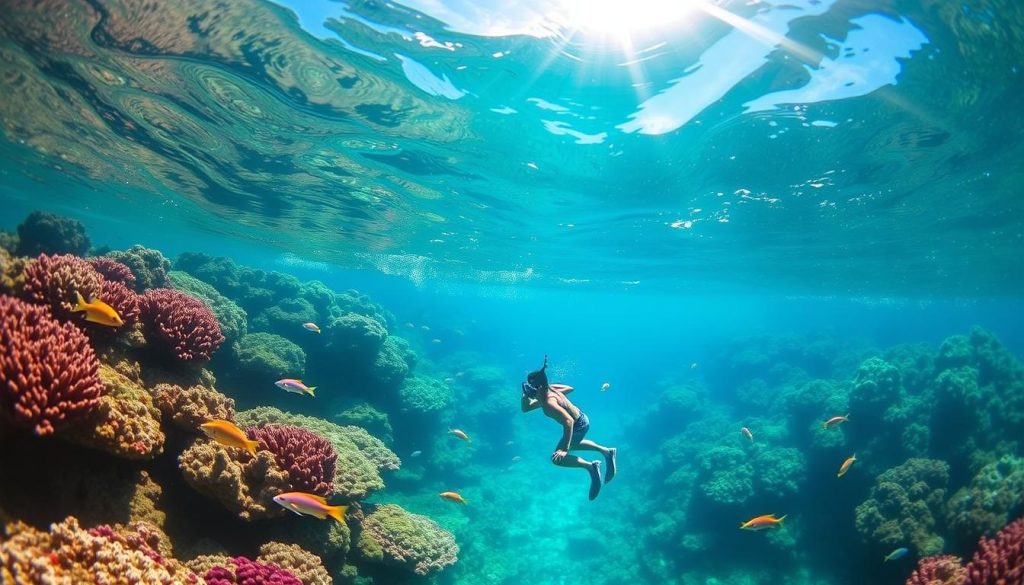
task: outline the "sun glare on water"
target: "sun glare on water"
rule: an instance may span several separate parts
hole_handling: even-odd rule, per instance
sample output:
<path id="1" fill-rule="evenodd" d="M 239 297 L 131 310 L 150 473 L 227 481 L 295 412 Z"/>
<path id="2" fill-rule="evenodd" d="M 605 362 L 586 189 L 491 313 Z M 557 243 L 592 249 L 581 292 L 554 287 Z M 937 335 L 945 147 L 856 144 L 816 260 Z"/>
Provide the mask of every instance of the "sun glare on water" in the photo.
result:
<path id="1" fill-rule="evenodd" d="M 620 38 L 642 33 L 650 29 L 671 26 L 691 15 L 705 2 L 701 0 L 563 0 L 564 12 L 569 26 L 579 31 L 591 34 L 615 36 Z"/>

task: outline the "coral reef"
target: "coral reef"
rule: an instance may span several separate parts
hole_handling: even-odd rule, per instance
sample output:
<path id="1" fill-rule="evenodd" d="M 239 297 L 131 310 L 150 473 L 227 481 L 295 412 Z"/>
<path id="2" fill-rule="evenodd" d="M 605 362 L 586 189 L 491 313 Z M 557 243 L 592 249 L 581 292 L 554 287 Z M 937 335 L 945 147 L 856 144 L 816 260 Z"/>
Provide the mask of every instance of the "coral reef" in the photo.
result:
<path id="1" fill-rule="evenodd" d="M 281 336 L 270 333 L 250 333 L 242 337 L 235 347 L 237 370 L 254 379 L 266 380 L 268 383 L 281 378 L 301 378 L 305 370 L 306 362 L 306 354 L 299 346 Z"/>
<path id="2" fill-rule="evenodd" d="M 100 364 L 99 375 L 105 389 L 96 408 L 69 433 L 69 438 L 74 441 L 128 459 L 150 459 L 162 453 L 165 437 L 160 427 L 160 412 L 153 403 L 150 393 L 142 386 L 140 381 L 131 379 L 105 364 Z"/>
<path id="3" fill-rule="evenodd" d="M 229 510 L 245 520 L 281 516 L 284 510 L 272 500 L 273 496 L 289 490 L 290 480 L 288 472 L 277 467 L 272 452 L 258 450 L 256 458 L 243 450 L 223 446 L 215 442 L 202 439 L 195 441 L 179 455 L 179 466 L 187 482 L 199 492 L 218 501 Z"/>
<path id="4" fill-rule="evenodd" d="M 946 514 L 947 525 L 956 532 L 957 537 L 963 542 L 972 542 L 983 535 L 990 535 L 1005 525 L 1011 512 L 1019 507 L 1024 500 L 1024 459 L 1006 455 L 999 460 L 984 466 L 975 476 L 969 485 L 962 488 L 953 494 L 947 503 Z"/>
<path id="5" fill-rule="evenodd" d="M 19 256 L 35 256 L 41 254 L 72 254 L 78 256 L 82 256 L 90 249 L 91 243 L 81 222 L 73 219 L 41 211 L 32 211 L 21 224 L 17 226 L 18 244 L 15 253 Z"/>
<path id="6" fill-rule="evenodd" d="M 213 419 L 232 420 L 234 416 L 234 400 L 213 389 L 200 385 L 189 386 L 184 388 L 175 384 L 158 384 L 154 389 L 155 403 L 165 417 L 169 419 L 178 427 L 195 433 L 201 424 Z"/>
<path id="7" fill-rule="evenodd" d="M 171 271 L 166 274 L 172 287 L 200 300 L 207 305 L 216 318 L 227 343 L 232 344 L 247 332 L 247 314 L 242 308 L 219 292 L 212 286 L 186 273 L 178 271 Z"/>
<path id="8" fill-rule="evenodd" d="M 87 300 L 100 297 L 102 291 L 103 279 L 88 262 L 71 255 L 58 255 L 52 256 L 43 254 L 29 262 L 25 269 L 25 279 L 22 291 L 22 298 L 32 303 L 50 307 L 52 315 L 57 319 L 81 321 L 82 316 L 71 312 L 76 305 L 76 292 Z"/>
<path id="9" fill-rule="evenodd" d="M 140 297 L 140 304 L 142 311 L 142 320 L 146 327 L 146 335 L 150 343 L 164 347 L 180 360 L 186 362 L 206 362 L 220 346 L 224 339 L 215 316 L 203 302 L 174 289 L 152 289 Z"/>
<path id="10" fill-rule="evenodd" d="M 19 522 L 7 525 L 4 538 L 0 540 L 0 580 L 5 583 L 111 584 L 200 584 L 199 578 L 182 564 L 171 558 L 165 558 L 160 551 L 166 549 L 165 538 L 158 529 L 143 522 L 137 522 L 120 531 L 104 525 L 88 530 L 83 530 L 73 516 L 51 526 L 49 532 L 41 531 Z"/>
<path id="11" fill-rule="evenodd" d="M 164 288 L 171 285 L 166 275 L 170 269 L 170 262 L 158 250 L 150 249 L 140 245 L 134 245 L 126 251 L 116 251 L 108 253 L 107 256 L 127 266 L 135 277 L 135 291 L 141 293 L 156 288 Z"/>
<path id="12" fill-rule="evenodd" d="M 366 560 L 402 566 L 420 575 L 428 575 L 456 562 L 459 548 L 451 534 L 427 517 L 413 514 L 394 504 L 386 504 L 378 507 L 363 520 L 358 546 L 361 556 Z"/>
<path id="13" fill-rule="evenodd" d="M 304 585 L 302 581 L 289 571 L 273 563 L 267 563 L 251 560 L 244 557 L 234 557 L 224 565 L 211 568 L 204 574 L 204 580 L 207 585 Z"/>
<path id="14" fill-rule="evenodd" d="M 261 449 L 265 449 L 273 453 L 276 465 L 288 473 L 290 485 L 289 491 L 298 491 L 317 494 L 326 498 L 331 496 L 333 492 L 332 482 L 335 474 L 337 457 L 331 444 L 323 437 L 302 428 L 288 425 L 273 424 L 248 429 L 247 433 L 250 438 L 258 441 Z"/>
<path id="15" fill-rule="evenodd" d="M 1007 525 L 992 539 L 983 537 L 979 543 L 978 548 L 971 560 L 966 566 L 969 585 L 1008 585 L 1024 583 L 1024 517 Z"/>
<path id="16" fill-rule="evenodd" d="M 936 518 L 940 516 L 946 486 L 949 480 L 949 469 L 946 463 L 939 460 L 912 458 L 900 465 L 884 472 L 877 477 L 868 500 L 857 506 L 855 523 L 858 531 L 866 541 L 893 548 L 909 543 L 923 554 L 934 554 L 942 549 L 944 540 L 936 531 Z"/>
<path id="17" fill-rule="evenodd" d="M 393 439 L 393 429 L 388 414 L 365 402 L 360 402 L 336 414 L 333 419 L 339 424 L 360 427 L 365 429 L 374 436 L 378 437 L 385 443 L 390 443 Z"/>
<path id="18" fill-rule="evenodd" d="M 20 295 L 24 282 L 24 274 L 25 266 L 30 260 L 19 257 L 12 257 L 6 249 L 0 248 L 0 294 Z"/>
<path id="19" fill-rule="evenodd" d="M 732 505 L 745 503 L 753 494 L 753 468 L 747 461 L 746 455 L 740 448 L 723 446 L 710 449 L 700 455 L 699 465 L 702 472 L 700 484 L 700 489 L 708 499 L 719 504 Z"/>
<path id="20" fill-rule="evenodd" d="M 967 570 L 962 567 L 960 558 L 950 555 L 942 555 L 922 558 L 919 562 L 917 568 L 907 580 L 905 585 L 966 585 Z"/>
<path id="21" fill-rule="evenodd" d="M 332 352 L 339 355 L 374 356 L 380 349 L 388 335 L 385 325 L 373 318 L 355 313 L 348 313 L 328 321 L 322 331 L 327 348 Z"/>
<path id="22" fill-rule="evenodd" d="M 118 282 L 135 291 L 136 281 L 135 276 L 127 266 L 109 257 L 103 256 L 87 258 L 87 262 L 107 281 Z"/>
<path id="23" fill-rule="evenodd" d="M 406 412 L 425 414 L 435 413 L 447 409 L 454 401 L 454 393 L 450 387 L 442 381 L 423 376 L 415 375 L 406 378 L 399 388 L 398 393 L 401 409 Z"/>
<path id="24" fill-rule="evenodd" d="M 266 563 L 272 563 L 287 570 L 300 580 L 303 585 L 331 585 L 332 581 L 320 558 L 297 545 L 274 542 L 269 542 L 261 546 L 258 561 Z"/>
<path id="25" fill-rule="evenodd" d="M 39 435 L 49 434 L 89 415 L 99 406 L 103 388 L 99 375 L 99 363 L 87 337 L 73 325 L 59 323 L 51 318 L 45 308 L 30 305 L 12 297 L 0 296 L 0 415 L 17 426 L 29 428 Z"/>

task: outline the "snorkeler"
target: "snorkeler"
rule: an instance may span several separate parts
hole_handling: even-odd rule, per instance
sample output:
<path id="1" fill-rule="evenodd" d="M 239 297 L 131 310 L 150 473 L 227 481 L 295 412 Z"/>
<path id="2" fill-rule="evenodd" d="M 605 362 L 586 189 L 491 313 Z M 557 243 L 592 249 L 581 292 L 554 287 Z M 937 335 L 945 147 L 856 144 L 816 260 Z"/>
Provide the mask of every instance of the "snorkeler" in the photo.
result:
<path id="1" fill-rule="evenodd" d="M 568 452 L 574 449 L 597 451 L 604 455 L 608 467 L 604 483 L 610 482 L 616 474 L 616 448 L 608 448 L 584 438 L 590 427 L 588 417 L 565 396 L 574 389 L 570 386 L 558 384 L 549 384 L 545 371 L 547 366 L 547 356 L 541 369 L 530 373 L 522 386 L 521 408 L 524 413 L 541 407 L 545 414 L 563 426 L 563 435 L 551 457 L 553 463 L 560 466 L 586 469 L 591 477 L 589 499 L 593 500 L 598 496 L 602 484 L 600 466 L 600 460 L 587 461 Z"/>

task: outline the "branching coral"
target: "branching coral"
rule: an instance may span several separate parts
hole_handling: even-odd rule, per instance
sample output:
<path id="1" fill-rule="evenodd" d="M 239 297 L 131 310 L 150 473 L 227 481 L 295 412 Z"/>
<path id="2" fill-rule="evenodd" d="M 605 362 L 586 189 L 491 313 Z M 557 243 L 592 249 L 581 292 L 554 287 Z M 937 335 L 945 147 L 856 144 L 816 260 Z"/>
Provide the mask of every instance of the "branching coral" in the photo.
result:
<path id="1" fill-rule="evenodd" d="M 879 475 L 870 492 L 870 498 L 856 508 L 856 528 L 866 542 L 874 542 L 886 547 L 897 547 L 909 542 L 923 554 L 933 554 L 942 549 L 944 539 L 936 533 L 936 516 L 940 513 L 949 476 L 948 464 L 939 460 L 914 458 Z"/>
<path id="2" fill-rule="evenodd" d="M 136 284 L 136 279 L 131 270 L 125 265 L 109 257 L 103 256 L 88 258 L 87 261 L 106 281 L 118 282 L 130 288 L 134 291 Z"/>
<path id="3" fill-rule="evenodd" d="M 213 389 L 200 385 L 190 386 L 186 388 L 173 384 L 158 384 L 154 390 L 157 406 L 165 417 L 169 418 L 174 424 L 183 429 L 195 432 L 202 423 L 215 419 L 230 420 L 234 417 L 234 400 Z"/>
<path id="4" fill-rule="evenodd" d="M 215 316 L 227 343 L 232 343 L 244 335 L 247 330 L 247 313 L 235 303 L 223 295 L 212 286 L 186 273 L 178 271 L 167 272 L 167 277 L 174 288 L 202 301 L 206 304 Z"/>
<path id="5" fill-rule="evenodd" d="M 394 504 L 389 504 L 378 507 L 364 519 L 358 546 L 362 557 L 367 560 L 402 566 L 420 575 L 435 573 L 456 562 L 459 548 L 451 534 L 427 517 L 413 514 Z"/>
<path id="6" fill-rule="evenodd" d="M 140 293 L 144 292 L 150 289 L 166 287 L 170 285 L 167 274 L 170 269 L 170 262 L 157 250 L 146 248 L 140 245 L 134 245 L 126 251 L 117 251 L 108 253 L 107 256 L 123 264 L 129 268 L 135 277 L 135 290 Z"/>
<path id="7" fill-rule="evenodd" d="M 274 455 L 275 463 L 289 474 L 290 490 L 317 494 L 326 498 L 331 496 L 333 492 L 332 480 L 335 474 L 337 457 L 331 444 L 324 438 L 314 433 L 299 427 L 287 425 L 268 425 L 249 428 L 247 433 L 250 438 L 258 441 L 261 449 L 266 449 Z"/>
<path id="8" fill-rule="evenodd" d="M 163 556 L 159 550 L 166 547 L 162 542 L 166 537 L 157 529 L 145 523 L 134 523 L 125 530 L 117 531 L 108 526 L 100 526 L 90 530 L 82 529 L 74 517 L 69 517 L 62 522 L 51 525 L 49 532 L 40 531 L 19 522 L 7 525 L 5 538 L 0 540 L 0 581 L 7 583 L 50 583 L 63 585 L 112 584 L 139 585 L 160 584 L 165 585 L 200 584 L 199 578 L 178 561 Z"/>
<path id="9" fill-rule="evenodd" d="M 17 227 L 18 237 L 17 256 L 34 256 L 41 253 L 54 254 L 73 254 L 81 257 L 89 250 L 91 243 L 87 235 L 83 224 L 77 220 L 41 211 L 34 211 Z"/>
<path id="10" fill-rule="evenodd" d="M 151 343 L 164 347 L 180 360 L 187 362 L 206 362 L 220 346 L 224 339 L 215 316 L 203 302 L 174 289 L 154 289 L 141 296 L 142 320 L 146 327 L 146 334 Z"/>
<path id="11" fill-rule="evenodd" d="M 72 311 L 76 303 L 76 292 L 87 300 L 100 297 L 102 290 L 103 279 L 88 262 L 71 255 L 57 255 L 53 256 L 42 254 L 29 263 L 25 269 L 25 279 L 22 291 L 22 297 L 29 302 L 50 307 L 53 316 L 62 320 L 80 319 L 81 315 L 75 315 Z"/>
<path id="12" fill-rule="evenodd" d="M 242 557 L 236 557 L 231 559 L 224 565 L 211 568 L 204 574 L 204 580 L 207 585 L 303 585 L 303 582 L 289 571 L 273 563 L 267 563 L 255 561 Z"/>
<path id="13" fill-rule="evenodd" d="M 1024 517 L 1007 525 L 992 539 L 982 538 L 976 552 L 966 567 L 969 585 L 1012 585 L 1024 583 Z"/>
<path id="14" fill-rule="evenodd" d="M 262 450 L 254 457 L 242 450 L 223 446 L 215 442 L 199 439 L 179 455 L 179 466 L 187 482 L 200 493 L 217 500 L 229 510 L 246 520 L 276 516 L 280 516 L 284 510 L 272 500 L 273 496 L 289 490 L 290 481 L 287 471 L 278 468 L 271 452 Z"/>
<path id="15" fill-rule="evenodd" d="M 236 347 L 237 368 L 242 372 L 256 379 L 273 380 L 284 378 L 301 378 L 305 370 L 306 354 L 298 345 L 278 335 L 269 333 L 250 333 L 242 337 Z"/>
<path id="16" fill-rule="evenodd" d="M 0 415 L 19 426 L 33 429 L 36 434 L 45 435 L 91 414 L 99 405 L 103 386 L 98 374 L 99 364 L 86 336 L 73 325 L 59 323 L 51 318 L 45 308 L 31 305 L 8 296 L 0 296 Z"/>
<path id="17" fill-rule="evenodd" d="M 919 562 L 917 568 L 907 580 L 905 585 L 966 585 L 967 571 L 962 567 L 960 558 L 950 555 L 942 555 L 922 558 Z"/>

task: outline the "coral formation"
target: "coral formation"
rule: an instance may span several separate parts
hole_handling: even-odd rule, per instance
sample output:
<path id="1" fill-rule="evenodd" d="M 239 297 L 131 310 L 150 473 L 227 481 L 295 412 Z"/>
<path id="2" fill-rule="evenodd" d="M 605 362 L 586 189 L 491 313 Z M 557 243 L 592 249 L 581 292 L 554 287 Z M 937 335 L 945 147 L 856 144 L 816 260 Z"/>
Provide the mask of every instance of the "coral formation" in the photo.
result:
<path id="1" fill-rule="evenodd" d="M 366 560 L 402 566 L 420 575 L 428 575 L 456 562 L 459 548 L 451 534 L 427 517 L 413 514 L 394 504 L 386 504 L 378 507 L 363 520 L 358 546 L 361 556 Z"/>
<path id="2" fill-rule="evenodd" d="M 992 539 L 982 537 L 977 550 L 966 567 L 969 585 L 1007 585 L 1024 583 L 1024 517 L 1007 525 Z"/>
<path id="3" fill-rule="evenodd" d="M 947 525 L 954 530 L 962 542 L 971 542 L 983 535 L 990 535 L 1005 525 L 1011 512 L 1019 507 L 1024 500 L 1024 459 L 1006 455 L 999 460 L 984 466 L 975 476 L 969 485 L 957 490 L 947 503 L 946 516 Z"/>
<path id="4" fill-rule="evenodd" d="M 699 466 L 702 471 L 700 485 L 702 492 L 709 500 L 721 504 L 731 505 L 745 503 L 753 494 L 753 468 L 747 461 L 746 455 L 741 449 L 734 447 L 720 446 L 700 454 Z"/>
<path id="5" fill-rule="evenodd" d="M 71 585 L 104 584 L 200 584 L 199 578 L 180 562 L 163 556 L 160 551 L 166 549 L 165 536 L 157 529 L 143 522 L 137 522 L 120 531 L 104 525 L 88 530 L 82 529 L 75 517 L 70 517 L 51 526 L 49 532 L 37 530 L 21 522 L 7 525 L 4 538 L 0 540 L 0 581 L 7 583 L 55 583 Z"/>
<path id="6" fill-rule="evenodd" d="M 241 338 L 236 347 L 237 369 L 252 378 L 271 381 L 283 378 L 301 378 L 305 370 L 306 362 L 306 354 L 299 346 L 279 335 L 268 333 L 249 333 Z"/>
<path id="7" fill-rule="evenodd" d="M 454 394 L 451 388 L 442 381 L 423 376 L 415 375 L 405 379 L 398 391 L 398 395 L 402 411 L 424 414 L 436 413 L 444 410 L 450 406 L 454 400 Z"/>
<path id="8" fill-rule="evenodd" d="M 907 580 L 905 585 L 966 585 L 967 572 L 962 566 L 959 558 L 951 555 L 942 555 L 922 558 L 919 562 L 917 568 Z"/>
<path id="9" fill-rule="evenodd" d="M 24 274 L 25 266 L 30 260 L 19 257 L 12 257 L 6 249 L 0 247 L 0 294 L 20 295 L 24 282 Z"/>
<path id="10" fill-rule="evenodd" d="M 108 253 L 107 256 L 127 266 L 135 277 L 135 290 L 140 293 L 156 288 L 163 288 L 171 285 L 166 275 L 170 269 L 170 262 L 158 250 L 150 249 L 140 245 L 134 245 L 126 251 L 116 251 Z"/>
<path id="11" fill-rule="evenodd" d="M 202 423 L 215 419 L 232 420 L 234 416 L 234 400 L 215 390 L 202 385 L 195 385 L 183 388 L 177 384 L 157 384 L 154 390 L 156 404 L 165 417 L 169 419 L 177 426 L 185 430 L 195 432 Z"/>
<path id="12" fill-rule="evenodd" d="M 379 437 L 386 444 L 393 440 L 393 429 L 387 413 L 380 410 L 365 402 L 360 402 L 336 414 L 333 419 L 339 424 L 360 427 L 365 429 L 374 436 Z"/>
<path id="13" fill-rule="evenodd" d="M 106 364 L 101 364 L 98 372 L 104 388 L 99 404 L 86 418 L 69 433 L 69 437 L 76 442 L 128 459 L 150 459 L 162 453 L 165 437 L 160 427 L 160 411 L 154 406 L 152 397 L 139 381 L 130 379 Z"/>
<path id="14" fill-rule="evenodd" d="M 101 292 L 98 298 L 114 309 L 122 319 L 125 327 L 129 327 L 138 321 L 140 310 L 138 296 L 131 288 L 119 282 L 105 280 L 101 287 Z M 109 331 L 108 326 L 96 325 L 96 329 L 102 327 L 101 331 Z"/>
<path id="15" fill-rule="evenodd" d="M 272 453 L 268 451 L 258 451 L 256 457 L 243 450 L 224 446 L 212 441 L 200 439 L 195 441 L 179 455 L 179 466 L 187 482 L 199 492 L 218 501 L 229 510 L 245 520 L 250 520 L 283 515 L 283 509 L 272 500 L 273 496 L 289 490 L 290 480 L 287 472 L 277 467 Z"/>
<path id="16" fill-rule="evenodd" d="M 30 305 L 12 297 L 0 296 L 0 415 L 17 426 L 29 428 L 39 435 L 49 434 L 91 414 L 99 405 L 103 387 L 99 374 L 99 363 L 87 337 L 73 325 L 60 323 L 52 319 L 45 308 Z"/>
<path id="17" fill-rule="evenodd" d="M 374 318 L 355 313 L 348 313 L 332 319 L 322 329 L 322 334 L 329 350 L 339 355 L 373 356 L 378 352 L 388 335 L 386 327 Z"/>
<path id="18" fill-rule="evenodd" d="M 73 219 L 41 211 L 32 211 L 17 228 L 18 238 L 18 245 L 15 253 L 20 256 L 35 256 L 39 254 L 72 254 L 78 256 L 82 256 L 90 249 L 91 243 L 81 222 Z"/>
<path id="19" fill-rule="evenodd" d="M 212 286 L 186 273 L 178 271 L 171 271 L 166 274 L 173 288 L 201 301 L 206 304 L 215 316 L 227 343 L 233 343 L 245 334 L 247 330 L 247 314 L 242 308 L 219 292 Z"/>
<path id="20" fill-rule="evenodd" d="M 870 498 L 856 507 L 856 529 L 866 541 L 893 548 L 909 543 L 923 554 L 934 554 L 942 549 L 944 540 L 936 531 L 936 518 L 940 516 L 946 486 L 949 480 L 949 469 L 946 463 L 939 460 L 913 458 L 880 474 L 870 492 Z"/>
<path id="21" fill-rule="evenodd" d="M 274 564 L 288 571 L 300 580 L 303 585 L 331 585 L 332 579 L 318 556 L 309 552 L 298 545 L 275 542 L 269 542 L 261 546 L 258 560 L 261 562 Z"/>
<path id="22" fill-rule="evenodd" d="M 207 585 L 304 585 L 302 581 L 290 572 L 273 563 L 267 563 L 251 560 L 244 557 L 234 557 L 224 565 L 211 568 L 204 574 L 204 580 Z"/>
<path id="23" fill-rule="evenodd" d="M 323 437 L 302 428 L 288 425 L 273 424 L 248 429 L 247 433 L 250 438 L 258 441 L 261 449 L 266 449 L 272 453 L 278 467 L 288 473 L 290 484 L 290 490 L 311 493 L 330 498 L 333 492 L 332 482 L 335 474 L 337 457 L 331 444 Z"/>
<path id="24" fill-rule="evenodd" d="M 50 307 L 53 316 L 61 320 L 80 320 L 81 316 L 71 312 L 76 303 L 76 293 L 88 300 L 100 297 L 102 291 L 103 279 L 88 262 L 71 255 L 58 255 L 52 256 L 43 254 L 29 262 L 25 269 L 25 279 L 22 291 L 22 298 L 32 303 Z"/>
<path id="25" fill-rule="evenodd" d="M 145 325 L 147 338 L 150 342 L 164 347 L 180 360 L 187 362 L 203 362 L 209 360 L 211 356 L 220 346 L 224 339 L 215 316 L 203 302 L 174 289 L 153 289 L 141 296 L 142 321 Z"/>
<path id="26" fill-rule="evenodd" d="M 103 256 L 97 256 L 85 260 L 107 281 L 117 282 L 135 290 L 136 278 L 130 269 L 125 265 L 109 257 Z"/>

